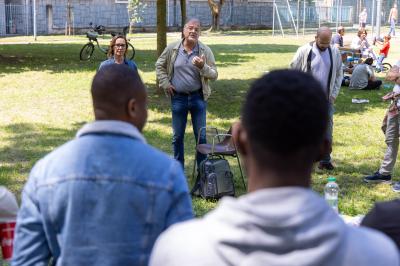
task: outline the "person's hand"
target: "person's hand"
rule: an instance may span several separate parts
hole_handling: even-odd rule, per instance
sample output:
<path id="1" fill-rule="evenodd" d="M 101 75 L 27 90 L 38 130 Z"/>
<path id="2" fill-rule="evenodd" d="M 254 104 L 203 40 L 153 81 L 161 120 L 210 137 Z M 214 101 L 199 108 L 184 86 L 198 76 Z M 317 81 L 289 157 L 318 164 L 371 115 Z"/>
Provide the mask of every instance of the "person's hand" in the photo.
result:
<path id="1" fill-rule="evenodd" d="M 193 65 L 194 65 L 200 69 L 202 69 L 205 63 L 205 59 L 204 55 L 201 55 L 201 57 L 195 56 L 192 61 Z"/>
<path id="2" fill-rule="evenodd" d="M 329 102 L 332 104 L 335 102 L 336 98 L 332 96 L 329 97 Z"/>
<path id="3" fill-rule="evenodd" d="M 174 95 L 175 91 L 175 87 L 172 85 L 170 85 L 167 89 L 166 91 L 169 96 L 172 97 Z"/>

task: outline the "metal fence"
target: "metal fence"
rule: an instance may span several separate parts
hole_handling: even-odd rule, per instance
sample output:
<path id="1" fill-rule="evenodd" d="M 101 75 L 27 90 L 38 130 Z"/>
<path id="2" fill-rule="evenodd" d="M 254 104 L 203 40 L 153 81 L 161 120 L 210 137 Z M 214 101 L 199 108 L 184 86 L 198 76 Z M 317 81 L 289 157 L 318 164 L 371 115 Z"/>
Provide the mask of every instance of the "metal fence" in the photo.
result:
<path id="1" fill-rule="evenodd" d="M 226 0 L 220 15 L 220 25 L 224 27 L 253 27 L 281 29 L 293 31 L 303 27 L 314 28 L 320 25 L 333 24 L 342 24 L 349 25 L 358 24 L 359 5 L 354 4 L 360 0 L 346 0 L 347 5 L 340 8 L 336 5 L 330 6 L 323 6 L 321 1 L 292 1 L 278 0 L 274 1 L 252 0 Z M 105 25 L 107 27 L 125 27 L 129 21 L 126 5 L 118 4 L 111 0 L 101 5 L 94 5 L 79 1 L 72 0 L 71 15 L 73 19 L 73 26 L 78 33 L 80 29 L 87 29 L 89 22 Z M 0 7 L 0 35 L 14 35 L 33 34 L 33 13 L 32 6 L 26 5 L 6 4 Z M 52 1 L 52 5 L 42 1 L 38 1 L 37 8 L 37 28 L 39 34 L 62 33 L 67 23 L 67 7 L 64 1 Z M 207 1 L 187 0 L 187 17 L 198 17 L 204 26 L 211 25 L 211 12 Z M 143 20 L 134 27 L 138 28 L 154 28 L 156 24 L 156 0 L 146 0 L 146 6 L 143 11 Z M 179 1 L 167 0 L 168 8 L 168 26 L 177 26 L 180 20 L 180 10 Z M 363 6 L 370 1 L 372 6 L 367 6 L 371 15 L 373 11 L 372 4 L 373 0 L 363 0 Z M 382 8 L 382 20 L 387 19 L 388 8 Z"/>
<path id="2" fill-rule="evenodd" d="M 30 6 L 26 5 L 6 4 L 5 7 L 4 21 L 5 23 L 5 34 L 9 35 L 13 35 L 17 34 L 19 35 L 28 34 L 31 32 L 31 28 L 32 24 L 30 20 L 31 15 L 30 12 Z M 0 18 L 1 20 L 1 15 Z"/>

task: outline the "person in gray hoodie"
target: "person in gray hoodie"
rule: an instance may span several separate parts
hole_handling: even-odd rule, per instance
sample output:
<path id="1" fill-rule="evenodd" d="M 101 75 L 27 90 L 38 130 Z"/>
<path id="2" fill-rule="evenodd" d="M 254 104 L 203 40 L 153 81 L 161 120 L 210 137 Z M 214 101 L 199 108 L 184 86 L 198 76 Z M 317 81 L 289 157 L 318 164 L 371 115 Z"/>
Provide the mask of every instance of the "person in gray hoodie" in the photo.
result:
<path id="1" fill-rule="evenodd" d="M 323 136 L 328 123 L 328 101 L 320 85 L 311 75 L 293 70 L 273 71 L 254 82 L 248 94 L 242 110 L 242 121 L 233 126 L 233 137 L 241 153 L 247 172 L 249 193 L 238 198 L 227 197 L 222 199 L 216 208 L 202 218 L 179 223 L 171 227 L 158 238 L 152 252 L 150 266 L 188 265 L 193 266 L 208 265 L 294 265 L 298 266 L 309 265 L 370 265 L 376 266 L 399 265 L 399 255 L 394 243 L 383 234 L 368 228 L 358 228 L 347 226 L 319 194 L 310 189 L 311 175 L 313 166 L 329 148 L 329 144 Z"/>

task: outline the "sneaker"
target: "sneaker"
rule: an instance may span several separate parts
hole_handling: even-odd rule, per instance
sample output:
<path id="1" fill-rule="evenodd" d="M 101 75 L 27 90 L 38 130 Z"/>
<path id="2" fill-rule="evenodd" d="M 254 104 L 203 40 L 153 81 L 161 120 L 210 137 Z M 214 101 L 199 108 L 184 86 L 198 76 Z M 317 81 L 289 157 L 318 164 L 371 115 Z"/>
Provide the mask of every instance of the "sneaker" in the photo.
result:
<path id="1" fill-rule="evenodd" d="M 327 162 L 319 162 L 318 168 L 322 170 L 328 170 L 330 171 L 335 169 L 333 168 L 335 168 L 331 162 L 325 163 Z"/>
<path id="2" fill-rule="evenodd" d="M 378 171 L 373 174 L 374 175 L 367 176 L 364 178 L 364 182 L 369 183 L 391 183 L 391 175 L 383 175 L 378 172 L 380 171 Z M 400 186 L 399 187 L 400 189 Z"/>
<path id="3" fill-rule="evenodd" d="M 400 192 L 400 182 L 395 182 L 392 187 L 393 191 L 396 192 Z"/>

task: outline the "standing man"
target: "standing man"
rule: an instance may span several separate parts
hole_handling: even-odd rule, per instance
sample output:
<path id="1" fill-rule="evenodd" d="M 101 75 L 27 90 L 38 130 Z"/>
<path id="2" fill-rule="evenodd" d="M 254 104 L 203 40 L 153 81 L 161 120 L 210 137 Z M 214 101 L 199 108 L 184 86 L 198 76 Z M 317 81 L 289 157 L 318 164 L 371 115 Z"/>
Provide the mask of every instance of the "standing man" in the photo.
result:
<path id="1" fill-rule="evenodd" d="M 345 30 L 343 26 L 339 26 L 337 29 L 337 33 L 333 37 L 331 43 L 333 45 L 338 48 L 343 47 L 343 37 L 345 33 Z"/>
<path id="2" fill-rule="evenodd" d="M 321 196 L 313 191 L 310 187 L 313 164 L 327 147 L 324 141 L 324 133 L 328 123 L 328 103 L 318 81 L 307 74 L 291 70 L 277 70 L 258 79 L 252 84 L 242 109 L 241 120 L 232 128 L 233 137 L 241 153 L 248 176 L 248 193 L 237 198 L 225 197 L 219 202 L 217 207 L 201 218 L 179 223 L 171 227 L 158 238 L 151 255 L 150 266 L 173 266 L 180 265 L 201 266 L 216 265 L 220 266 L 311 265 L 340 266 L 352 265 L 373 266 L 399 265 L 399 255 L 395 244 L 382 233 L 365 228 L 358 228 L 346 225 Z"/>
<path id="3" fill-rule="evenodd" d="M 137 72 L 122 64 L 113 64 L 101 68 L 94 77 L 91 90 L 94 112 L 96 121 L 86 124 L 78 131 L 76 138 L 58 148 L 36 163 L 23 190 L 21 208 L 18 214 L 12 265 L 48 265 L 52 257 L 52 265 L 148 265 L 148 259 L 154 243 L 159 234 L 174 223 L 190 219 L 193 215 L 186 179 L 179 164 L 167 155 L 148 145 L 141 132 L 147 120 L 147 95 L 146 90 Z"/>
<path id="4" fill-rule="evenodd" d="M 365 28 L 366 27 L 367 17 L 367 10 L 365 7 L 362 12 L 359 15 L 359 25 L 361 28 Z"/>
<path id="5" fill-rule="evenodd" d="M 184 168 L 184 137 L 188 113 L 191 113 L 194 135 L 197 142 L 199 129 L 206 126 L 206 114 L 207 100 L 210 95 L 211 91 L 209 84 L 209 80 L 216 80 L 218 76 L 214 55 L 209 47 L 199 41 L 201 27 L 199 19 L 190 19 L 185 25 L 183 31 L 183 39 L 167 46 L 156 62 L 156 74 L 161 88 L 164 89 L 171 99 L 173 138 L 174 157 Z M 205 132 L 201 132 L 200 143 L 205 143 L 206 139 Z M 204 155 L 196 154 L 198 164 L 204 159 Z"/>
<path id="6" fill-rule="evenodd" d="M 290 67 L 305 72 L 310 73 L 320 82 L 328 100 L 329 100 L 329 125 L 326 134 L 326 140 L 332 145 L 333 117 L 334 109 L 333 105 L 339 93 L 343 74 L 341 57 L 339 51 L 336 47 L 330 45 L 332 36 L 331 30 L 327 27 L 322 27 L 317 30 L 314 42 L 309 43 L 299 48 L 290 64 Z M 320 169 L 333 170 L 334 167 L 331 161 L 330 151 L 323 157 L 318 166 Z"/>
<path id="7" fill-rule="evenodd" d="M 397 5 L 398 4 L 394 3 L 393 6 L 390 11 L 388 19 L 388 23 L 390 23 L 390 29 L 388 35 L 396 36 L 395 35 L 395 26 L 398 18 L 398 14 Z"/>

